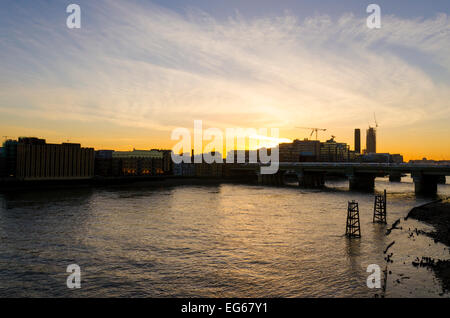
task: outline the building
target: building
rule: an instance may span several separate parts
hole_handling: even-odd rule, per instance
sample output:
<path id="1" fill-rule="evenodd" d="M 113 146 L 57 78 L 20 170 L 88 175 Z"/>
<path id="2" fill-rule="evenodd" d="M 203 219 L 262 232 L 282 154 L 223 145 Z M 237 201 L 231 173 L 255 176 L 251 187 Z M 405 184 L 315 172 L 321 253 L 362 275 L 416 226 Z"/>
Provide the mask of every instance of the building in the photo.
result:
<path id="1" fill-rule="evenodd" d="M 256 150 L 231 150 L 227 152 L 226 157 L 226 161 L 234 163 L 238 163 L 239 159 L 239 163 L 249 163 L 251 162 L 253 163 L 258 162 L 258 151 Z M 244 160 L 241 162 L 240 161 Z"/>
<path id="2" fill-rule="evenodd" d="M 300 140 L 296 139 L 291 143 L 285 143 L 279 144 L 279 162 L 340 162 L 355 161 L 357 157 L 358 153 L 349 150 L 350 147 L 345 143 L 335 142 L 334 137 L 325 142 L 321 142 L 317 140 L 307 140 L 309 139 Z"/>
<path id="3" fill-rule="evenodd" d="M 403 156 L 399 154 L 379 153 L 370 153 L 359 156 L 359 160 L 357 160 L 363 162 L 382 163 L 403 163 Z"/>
<path id="4" fill-rule="evenodd" d="M 2 147 L 0 147 L 0 177 L 5 177 L 7 175 L 6 162 L 5 149 Z"/>
<path id="5" fill-rule="evenodd" d="M 205 155 L 207 154 L 203 154 L 203 159 L 201 163 L 194 163 L 195 167 L 195 175 L 199 177 L 222 177 L 223 171 L 223 159 L 221 153 L 213 151 L 212 152 L 208 154 L 211 158 L 215 158 L 216 160 L 214 162 L 210 163 L 205 162 Z M 248 150 L 247 153 L 248 155 Z"/>
<path id="6" fill-rule="evenodd" d="M 401 154 L 390 154 L 390 162 L 393 163 L 402 163 L 404 162 L 403 157 Z"/>
<path id="7" fill-rule="evenodd" d="M 113 150 L 97 150 L 99 151 L 95 151 L 95 167 L 94 169 L 95 175 L 100 176 L 104 176 L 104 177 L 113 175 L 112 160 L 112 156 Z"/>
<path id="8" fill-rule="evenodd" d="M 112 159 L 112 155 L 114 151 L 115 150 L 99 150 L 95 151 L 95 158 L 104 159 Z"/>
<path id="9" fill-rule="evenodd" d="M 440 165 L 450 165 L 450 160 L 428 160 L 427 158 L 423 158 L 420 160 L 410 160 L 409 163 L 411 164 L 415 164 Z"/>
<path id="10" fill-rule="evenodd" d="M 354 151 L 356 154 L 360 154 L 361 152 L 361 136 L 360 129 L 358 128 L 356 128 L 354 132 Z"/>
<path id="11" fill-rule="evenodd" d="M 325 162 L 336 162 L 351 161 L 353 156 L 349 149 L 350 147 L 345 143 L 338 143 L 332 138 L 325 142 L 320 143 L 320 161 Z"/>
<path id="12" fill-rule="evenodd" d="M 162 162 L 163 170 L 164 174 L 172 174 L 173 170 L 172 151 L 173 150 L 160 150 L 163 154 L 163 164 Z"/>
<path id="13" fill-rule="evenodd" d="M 172 165 L 171 150 L 160 150 L 156 149 L 148 150 L 138 150 L 134 149 L 133 151 L 124 151 L 102 150 L 96 151 L 95 164 L 95 175 L 108 177 L 109 176 L 136 176 L 151 175 L 172 174 Z"/>
<path id="14" fill-rule="evenodd" d="M 301 140 L 296 139 L 291 143 L 283 143 L 279 144 L 279 162 L 310 162 L 319 161 L 320 157 L 320 141 L 307 139 Z"/>
<path id="15" fill-rule="evenodd" d="M 174 163 L 173 166 L 173 175 L 178 176 L 187 176 L 192 177 L 196 175 L 196 168 L 195 164 L 191 163 L 185 163 L 181 162 L 183 163 Z"/>
<path id="16" fill-rule="evenodd" d="M 164 156 L 163 152 L 154 149 L 152 150 L 137 150 L 133 149 L 133 151 L 113 151 L 111 155 L 111 170 L 113 176 L 127 176 L 158 175 L 163 174 L 163 162 Z"/>
<path id="17" fill-rule="evenodd" d="M 4 168 L 4 172 L 5 176 L 15 176 L 16 174 L 16 170 L 17 150 L 17 146 L 18 142 L 15 140 L 8 140 L 3 143 Z"/>
<path id="18" fill-rule="evenodd" d="M 216 162 L 209 164 L 204 162 L 202 163 L 198 163 L 194 164 L 195 166 L 195 175 L 199 177 L 222 177 L 223 171 L 223 163 L 214 163 Z"/>
<path id="19" fill-rule="evenodd" d="M 74 179 L 85 179 L 93 177 L 94 173 L 94 148 L 82 148 L 79 144 L 73 143 L 51 144 L 47 144 L 44 139 L 21 137 L 18 141 L 16 147 L 16 152 L 15 177 L 24 180 L 44 180 L 63 179 L 67 180 Z"/>
<path id="20" fill-rule="evenodd" d="M 369 128 L 366 132 L 366 153 L 376 153 L 376 128 L 370 127 Z"/>

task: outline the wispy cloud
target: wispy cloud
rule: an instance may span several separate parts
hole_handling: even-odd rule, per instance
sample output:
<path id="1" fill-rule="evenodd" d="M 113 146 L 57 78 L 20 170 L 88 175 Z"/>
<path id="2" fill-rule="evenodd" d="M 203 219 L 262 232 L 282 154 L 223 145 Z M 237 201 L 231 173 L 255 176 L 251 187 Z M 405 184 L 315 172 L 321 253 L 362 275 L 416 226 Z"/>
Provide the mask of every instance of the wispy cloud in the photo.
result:
<path id="1" fill-rule="evenodd" d="M 319 15 L 300 20 L 288 13 L 280 17 L 246 19 L 238 14 L 226 20 L 217 20 L 200 10 L 189 10 L 183 15 L 154 5 L 144 5 L 128 1 L 93 1 L 82 5 L 83 18 L 81 30 L 67 30 L 63 24 L 55 25 L 55 19 L 30 15 L 28 22 L 15 23 L 11 20 L 3 22 L 10 33 L 3 35 L 0 53 L 0 112 L 52 119 L 66 119 L 90 122 L 105 121 L 117 125 L 168 131 L 177 126 L 191 127 L 194 119 L 203 119 L 206 124 L 217 127 L 243 126 L 248 127 L 291 127 L 300 125 L 343 126 L 358 122 L 366 123 L 374 109 L 385 127 L 414 123 L 450 115 L 450 23 L 448 15 L 442 14 L 430 19 L 407 20 L 393 16 L 383 16 L 381 30 L 371 30 L 366 27 L 365 19 L 349 14 L 338 17 Z"/>

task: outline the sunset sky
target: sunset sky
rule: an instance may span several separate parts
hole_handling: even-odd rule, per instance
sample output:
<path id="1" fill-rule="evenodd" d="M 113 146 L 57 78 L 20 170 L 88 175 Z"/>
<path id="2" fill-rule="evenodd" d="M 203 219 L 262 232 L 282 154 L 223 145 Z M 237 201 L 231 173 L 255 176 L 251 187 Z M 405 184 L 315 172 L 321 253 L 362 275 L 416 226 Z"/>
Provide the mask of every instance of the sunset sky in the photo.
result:
<path id="1" fill-rule="evenodd" d="M 310 131 L 294 128 L 299 126 L 328 128 L 319 134 L 321 141 L 336 135 L 336 140 L 349 143 L 353 150 L 353 129 L 361 127 L 363 149 L 368 125 L 374 125 L 374 111 L 378 122 L 378 152 L 402 153 L 407 160 L 421 158 L 450 159 L 450 1 L 355 1 L 249 0 L 164 0 L 152 1 L 134 0 L 56 1 L 19 0 L 0 2 L 0 137 L 38 136 L 52 142 L 77 142 L 100 149 L 169 148 L 176 142 L 170 140 L 172 129 L 179 127 L 193 128 L 193 120 L 203 120 L 204 127 L 280 128 L 280 137 L 293 139 L 309 137 Z M 366 6 L 371 3 L 380 4 L 382 17 L 380 30 L 366 27 Z M 71 2 L 81 5 L 81 29 L 68 29 L 66 8 Z"/>

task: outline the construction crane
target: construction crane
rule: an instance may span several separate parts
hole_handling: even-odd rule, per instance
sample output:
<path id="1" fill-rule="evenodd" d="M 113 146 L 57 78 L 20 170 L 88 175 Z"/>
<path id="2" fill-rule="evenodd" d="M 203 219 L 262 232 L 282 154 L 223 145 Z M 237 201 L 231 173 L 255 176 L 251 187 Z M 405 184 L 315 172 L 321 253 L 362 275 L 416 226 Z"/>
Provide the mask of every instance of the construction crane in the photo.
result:
<path id="1" fill-rule="evenodd" d="M 379 127 L 376 117 L 375 111 L 373 114 L 374 115 L 374 119 L 375 127 L 372 127 L 369 121 L 368 125 L 370 127 L 368 128 L 373 128 L 375 130 Z"/>
<path id="2" fill-rule="evenodd" d="M 316 138 L 315 140 L 318 140 L 318 131 L 325 131 L 328 129 L 319 128 L 303 127 L 297 127 L 295 128 L 304 129 L 310 129 L 311 131 L 310 138 L 315 132 Z"/>

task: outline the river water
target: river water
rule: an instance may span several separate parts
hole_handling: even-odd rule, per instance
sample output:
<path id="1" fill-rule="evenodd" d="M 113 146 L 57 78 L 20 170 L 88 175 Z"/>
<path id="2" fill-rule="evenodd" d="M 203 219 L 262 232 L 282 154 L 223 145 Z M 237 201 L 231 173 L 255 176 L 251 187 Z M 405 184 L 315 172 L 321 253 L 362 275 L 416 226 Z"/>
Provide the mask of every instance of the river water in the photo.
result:
<path id="1" fill-rule="evenodd" d="M 424 268 L 415 268 L 410 264 L 416 257 L 427 256 L 449 259 L 450 255 L 447 248 L 422 235 L 408 238 L 412 228 L 427 229 L 431 228 L 413 220 L 401 221 L 402 230 L 394 230 L 389 236 L 385 235 L 387 225 L 372 224 L 374 194 L 350 192 L 346 181 L 327 182 L 326 190 L 306 190 L 293 186 L 277 187 L 231 184 L 44 190 L 13 192 L 0 194 L 0 297 L 7 297 L 255 297 L 371 297 L 382 294 L 381 289 L 368 289 L 366 282 L 369 273 L 365 272 L 369 264 L 378 264 L 383 270 L 386 266 L 383 251 L 390 242 L 396 242 L 389 251 L 393 253 L 393 263 L 388 264 L 389 274 L 385 297 L 447 297 L 433 272 Z M 411 178 L 403 178 L 401 183 L 390 183 L 385 179 L 376 179 L 376 192 L 388 191 L 388 226 L 398 219 L 405 217 L 411 208 L 429 201 L 415 196 Z M 344 236 L 348 200 L 359 202 L 362 238 L 350 240 Z M 74 263 L 81 267 L 81 289 L 70 289 L 66 287 L 67 266 Z M 439 185 L 437 194 L 441 197 L 450 196 L 450 185 Z"/>

